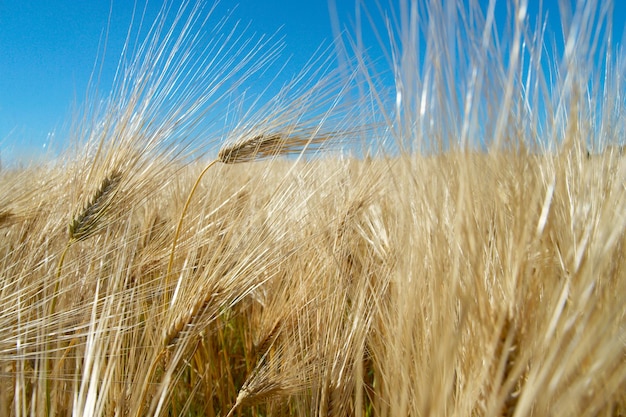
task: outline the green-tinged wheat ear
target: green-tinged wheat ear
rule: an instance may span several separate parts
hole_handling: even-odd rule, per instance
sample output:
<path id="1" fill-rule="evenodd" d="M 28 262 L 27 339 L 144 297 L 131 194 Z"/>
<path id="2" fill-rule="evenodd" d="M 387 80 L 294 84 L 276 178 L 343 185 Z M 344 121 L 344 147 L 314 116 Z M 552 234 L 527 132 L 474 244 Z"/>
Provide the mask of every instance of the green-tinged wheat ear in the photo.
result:
<path id="1" fill-rule="evenodd" d="M 114 171 L 103 180 L 100 186 L 96 191 L 89 202 L 83 209 L 72 221 L 69 226 L 69 237 L 70 241 L 78 241 L 87 239 L 95 233 L 99 228 L 100 219 L 104 216 L 111 203 L 111 198 L 116 192 L 122 176 L 120 171 Z"/>

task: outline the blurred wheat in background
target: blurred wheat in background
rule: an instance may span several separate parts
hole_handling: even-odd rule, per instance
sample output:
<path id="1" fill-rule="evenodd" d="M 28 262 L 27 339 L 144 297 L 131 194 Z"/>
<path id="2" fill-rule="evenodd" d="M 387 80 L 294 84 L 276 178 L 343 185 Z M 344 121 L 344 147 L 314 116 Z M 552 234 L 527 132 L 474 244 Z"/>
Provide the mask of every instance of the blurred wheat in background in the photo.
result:
<path id="1" fill-rule="evenodd" d="M 494 28 L 493 4 L 424 1 L 402 4 L 388 24 L 391 89 L 374 70 L 366 51 L 348 36 L 339 41 L 346 56 L 342 68 L 324 51 L 273 97 L 240 112 L 225 134 L 214 137 L 202 124 L 241 85 L 278 58 L 282 48 L 270 38 L 247 38 L 214 11 L 190 3 L 174 10 L 174 31 L 158 20 L 145 40 L 124 57 L 110 98 L 89 104 L 74 126 L 74 145 L 57 159 L 28 168 L 0 170 L 0 415 L 196 416 L 626 416 L 626 160 L 620 151 L 626 131 L 624 53 L 610 36 L 611 2 L 579 2 L 566 26 L 563 54 L 549 53 L 541 20 L 531 27 L 523 0 L 511 3 L 510 30 L 501 39 Z"/>

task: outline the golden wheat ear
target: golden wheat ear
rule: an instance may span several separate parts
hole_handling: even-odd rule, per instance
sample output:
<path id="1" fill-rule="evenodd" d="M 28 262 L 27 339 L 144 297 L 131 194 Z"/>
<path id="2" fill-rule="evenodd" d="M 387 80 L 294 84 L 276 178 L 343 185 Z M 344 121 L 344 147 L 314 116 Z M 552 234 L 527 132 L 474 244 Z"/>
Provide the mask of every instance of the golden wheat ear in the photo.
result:
<path id="1" fill-rule="evenodd" d="M 101 221 L 111 204 L 114 196 L 117 192 L 119 184 L 122 178 L 121 170 L 113 170 L 109 175 L 105 177 L 101 184 L 92 197 L 89 202 L 78 215 L 74 217 L 68 227 L 69 238 L 64 250 L 61 255 L 57 269 L 57 282 L 55 288 L 55 295 L 59 284 L 58 282 L 66 254 L 69 249 L 75 242 L 87 239 L 97 232 L 102 228 Z M 51 311 L 55 310 L 54 309 L 56 298 L 52 303 Z"/>
<path id="2" fill-rule="evenodd" d="M 330 136 L 324 135 L 320 135 L 308 137 L 280 132 L 274 133 L 264 133 L 250 136 L 232 144 L 226 145 L 219 151 L 218 156 L 219 161 L 226 164 L 230 164 L 247 162 L 284 155 L 295 154 L 300 154 L 309 150 L 317 149 L 319 145 L 327 141 Z"/>
<path id="3" fill-rule="evenodd" d="M 74 217 L 68 228 L 70 241 L 78 241 L 87 239 L 101 229 L 100 221 L 106 213 L 112 202 L 112 197 L 116 194 L 122 175 L 120 171 L 115 170 L 103 180 L 100 186 L 96 191 L 89 202 L 78 215 Z"/>

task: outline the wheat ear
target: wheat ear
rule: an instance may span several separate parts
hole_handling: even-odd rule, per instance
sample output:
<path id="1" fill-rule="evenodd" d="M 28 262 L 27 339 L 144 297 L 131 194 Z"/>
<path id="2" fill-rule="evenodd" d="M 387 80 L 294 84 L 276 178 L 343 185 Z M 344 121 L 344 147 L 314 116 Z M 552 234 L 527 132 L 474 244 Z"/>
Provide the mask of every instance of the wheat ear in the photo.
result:
<path id="1" fill-rule="evenodd" d="M 321 144 L 327 140 L 326 136 L 303 137 L 296 135 L 292 135 L 281 132 L 275 133 L 265 133 L 252 136 L 246 139 L 224 147 L 220 151 L 217 158 L 223 163 L 230 164 L 253 161 L 282 155 L 293 154 L 299 154 L 315 145 Z"/>
<path id="2" fill-rule="evenodd" d="M 72 222 L 68 225 L 69 238 L 64 250 L 60 258 L 57 270 L 57 280 L 54 295 L 58 289 L 58 282 L 66 254 L 70 246 L 77 241 L 85 240 L 94 234 L 99 230 L 99 221 L 105 215 L 106 211 L 110 205 L 113 195 L 117 192 L 117 188 L 121 180 L 121 171 L 115 170 L 108 176 L 107 175 L 88 203 L 78 215 L 73 218 Z"/>
<path id="3" fill-rule="evenodd" d="M 121 171 L 114 171 L 103 180 L 100 186 L 94 194 L 88 204 L 83 209 L 80 214 L 75 217 L 69 226 L 69 234 L 70 242 L 85 240 L 94 234 L 98 229 L 99 221 L 105 214 L 111 202 L 111 197 L 116 193 L 121 177 Z"/>

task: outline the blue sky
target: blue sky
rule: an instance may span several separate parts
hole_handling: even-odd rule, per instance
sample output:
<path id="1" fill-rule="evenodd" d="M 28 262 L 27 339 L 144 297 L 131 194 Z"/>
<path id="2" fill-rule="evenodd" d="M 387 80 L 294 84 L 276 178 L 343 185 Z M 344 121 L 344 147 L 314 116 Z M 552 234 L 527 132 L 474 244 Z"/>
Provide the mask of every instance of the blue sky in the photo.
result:
<path id="1" fill-rule="evenodd" d="M 110 30 L 101 85 L 105 91 L 110 85 L 132 16 L 134 2 L 117 0 L 80 1 L 66 0 L 26 0 L 20 1 L 0 0 L 0 120 L 0 147 L 3 159 L 28 159 L 44 150 L 55 131 L 54 142 L 62 144 L 72 115 L 72 107 L 84 97 L 98 54 L 102 52 L 104 35 L 110 15 Z M 284 1 L 249 1 L 240 3 L 221 1 L 218 11 L 224 13 L 234 8 L 232 20 L 250 24 L 249 33 L 272 34 L 278 31 L 285 37 L 288 54 L 292 56 L 291 66 L 303 66 L 319 45 L 332 39 L 332 34 L 327 4 L 323 1 L 300 2 Z M 161 1 L 148 2 L 146 21 L 153 21 L 158 14 Z"/>
<path id="2" fill-rule="evenodd" d="M 109 88 L 131 19 L 133 8 L 133 1 L 112 0 L 71 1 L 67 0 L 0 0 L 0 156 L 3 161 L 36 159 L 51 143 L 57 147 L 64 145 L 74 105 L 82 102 L 97 56 L 102 53 L 105 30 L 110 18 L 110 29 L 101 81 L 102 90 Z M 222 12 L 234 9 L 233 19 L 250 24 L 250 33 L 271 34 L 280 31 L 286 42 L 285 54 L 291 56 L 290 63 L 294 71 L 302 67 L 321 44 L 332 42 L 333 35 L 328 0 L 304 1 L 271 0 L 261 1 L 249 0 L 235 3 L 229 0 L 222 0 L 218 10 Z M 355 0 L 335 0 L 339 21 L 350 30 L 354 28 Z M 551 13 L 550 23 L 555 25 L 559 22 L 557 0 L 545 0 L 544 5 Z M 157 15 L 162 2 L 153 1 L 148 3 L 146 21 L 152 21 Z M 625 14 L 618 6 L 615 15 L 616 33 L 623 33 Z M 502 19 L 505 12 L 504 1 L 499 0 L 496 18 Z M 378 1 L 361 2 L 375 14 Z M 538 1 L 530 0 L 530 16 L 537 8 Z"/>

